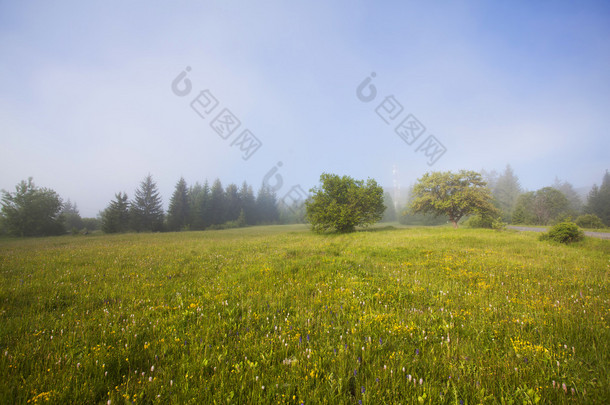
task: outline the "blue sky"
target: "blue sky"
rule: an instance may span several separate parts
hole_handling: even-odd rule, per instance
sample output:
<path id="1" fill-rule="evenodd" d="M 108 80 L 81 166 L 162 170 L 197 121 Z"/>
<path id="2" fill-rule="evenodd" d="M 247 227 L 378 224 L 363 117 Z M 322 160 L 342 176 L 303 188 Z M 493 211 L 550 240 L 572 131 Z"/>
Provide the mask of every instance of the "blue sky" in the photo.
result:
<path id="1" fill-rule="evenodd" d="M 83 216 L 94 216 L 120 191 L 132 193 L 148 172 L 154 176 L 167 204 L 175 184 L 182 175 L 188 183 L 219 178 L 225 183 L 248 181 L 256 190 L 273 167 L 284 182 L 277 192 L 280 198 L 295 184 L 306 190 L 316 185 L 322 171 L 373 179 L 390 188 L 395 178 L 405 188 L 428 170 L 499 170 L 510 163 L 525 189 L 534 190 L 552 184 L 556 176 L 581 188 L 600 182 L 605 170 L 610 168 L 610 4 L 603 2 L 508 2 L 331 2 L 183 2 L 160 5 L 149 2 L 31 2 L 0 2 L 0 188 L 12 191 L 18 182 L 32 175 L 36 185 L 53 188 L 63 197 L 77 203 Z M 394 130 L 410 114 L 426 129 L 420 137 L 408 145 Z M 233 133 L 219 135 L 210 124 L 226 108 L 241 122 Z M 218 102 L 202 119 L 191 106 L 205 89 Z M 357 97 L 356 88 L 374 71 L 375 99 L 365 103 Z M 189 66 L 190 93 L 180 97 L 172 91 L 172 81 Z M 246 129 L 262 146 L 240 149 L 239 138 Z M 381 118 L 391 95 L 396 109 Z M 438 152 L 421 146 L 434 141 Z"/>

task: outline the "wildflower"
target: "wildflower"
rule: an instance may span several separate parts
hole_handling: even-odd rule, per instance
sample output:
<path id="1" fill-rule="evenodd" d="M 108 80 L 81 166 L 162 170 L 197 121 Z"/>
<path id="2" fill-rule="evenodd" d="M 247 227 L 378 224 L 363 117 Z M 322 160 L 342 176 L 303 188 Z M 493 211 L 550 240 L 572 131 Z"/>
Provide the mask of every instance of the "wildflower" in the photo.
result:
<path id="1" fill-rule="evenodd" d="M 423 378 L 420 378 L 419 383 L 421 385 L 423 385 Z"/>
<path id="2" fill-rule="evenodd" d="M 573 388 L 571 388 L 571 391 L 572 395 L 575 395 L 575 389 Z"/>
<path id="3" fill-rule="evenodd" d="M 363 393 L 364 395 L 365 391 L 365 387 L 363 386 L 361 386 L 361 393 Z"/>
<path id="4" fill-rule="evenodd" d="M 413 377 L 409 374 L 407 377 L 409 382 L 411 382 L 412 378 Z"/>
<path id="5" fill-rule="evenodd" d="M 553 389 L 554 388 L 556 388 L 556 383 L 554 379 L 552 382 Z"/>
<path id="6" fill-rule="evenodd" d="M 154 372 L 154 367 L 155 369 L 154 365 L 152 366 L 151 367 L 151 372 Z"/>
<path id="7" fill-rule="evenodd" d="M 566 393 L 567 395 L 567 387 L 565 383 L 563 383 L 562 386 L 562 388 L 565 394 Z"/>
<path id="8" fill-rule="evenodd" d="M 151 375 L 148 380 L 150 381 L 148 382 L 152 382 L 153 379 Z"/>
<path id="9" fill-rule="evenodd" d="M 173 380 L 170 380 L 170 387 L 173 386 Z"/>
<path id="10" fill-rule="evenodd" d="M 419 355 L 419 349 L 415 349 L 415 354 L 418 355 Z"/>

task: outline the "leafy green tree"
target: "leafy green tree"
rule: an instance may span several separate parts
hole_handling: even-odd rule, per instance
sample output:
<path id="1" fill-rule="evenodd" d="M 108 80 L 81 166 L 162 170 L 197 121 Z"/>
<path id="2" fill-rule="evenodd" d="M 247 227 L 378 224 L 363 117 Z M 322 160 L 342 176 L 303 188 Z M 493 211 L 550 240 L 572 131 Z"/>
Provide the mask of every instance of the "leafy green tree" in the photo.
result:
<path id="1" fill-rule="evenodd" d="M 186 228 L 190 221 L 190 208 L 188 198 L 188 190 L 186 181 L 181 177 L 177 184 L 176 184 L 174 192 L 170 200 L 167 217 L 168 230 L 172 231 L 178 231 Z"/>
<path id="2" fill-rule="evenodd" d="M 593 229 L 600 229 L 605 228 L 605 226 L 601 219 L 594 214 L 584 214 L 576 218 L 575 222 L 579 227 Z"/>
<path id="3" fill-rule="evenodd" d="M 305 202 L 307 218 L 315 232 L 334 230 L 340 232 L 353 232 L 356 226 L 368 226 L 381 220 L 385 208 L 383 198 L 383 190 L 375 180 L 369 178 L 366 183 L 362 180 L 356 180 L 348 176 L 341 177 L 334 174 L 323 173 L 320 178 L 321 186 L 311 189 L 312 196 Z"/>
<path id="4" fill-rule="evenodd" d="M 585 208 L 585 213 L 597 215 L 606 226 L 610 226 L 610 174 L 607 170 L 603 178 L 601 186 L 594 185 L 588 196 Z"/>
<path id="5" fill-rule="evenodd" d="M 544 187 L 536 192 L 536 194 L 532 208 L 535 219 L 535 223 L 541 225 L 546 225 L 564 216 L 568 216 L 572 214 L 570 211 L 569 202 L 563 193 L 552 187 Z"/>
<path id="6" fill-rule="evenodd" d="M 7 232 L 12 235 L 20 237 L 58 235 L 65 233 L 64 219 L 61 212 L 63 206 L 61 198 L 55 191 L 47 188 L 37 188 L 30 177 L 27 182 L 22 180 L 17 186 L 14 193 L 2 190 L 1 208 L 1 219 Z"/>
<path id="7" fill-rule="evenodd" d="M 558 190 L 552 187 L 545 187 L 533 192 L 528 192 L 521 195 L 518 199 L 513 217 L 513 223 L 540 225 L 547 225 L 563 217 L 574 215 L 570 208 L 570 204 L 566 197 Z"/>
<path id="8" fill-rule="evenodd" d="M 424 174 L 413 188 L 413 193 L 415 197 L 411 203 L 410 208 L 413 213 L 432 214 L 436 216 L 443 215 L 447 216 L 456 229 L 459 221 L 465 215 L 478 214 L 482 216 L 497 217 L 500 212 L 493 206 L 491 192 L 478 172 L 462 170 L 458 173 L 446 172 L 433 172 Z"/>
<path id="9" fill-rule="evenodd" d="M 158 191 L 156 184 L 149 173 L 141 183 L 139 188 L 136 190 L 134 199 L 131 203 L 130 212 L 130 217 L 133 229 L 138 232 L 154 232 L 163 230 L 164 211 L 162 204 L 162 200 Z"/>
<path id="10" fill-rule="evenodd" d="M 117 233 L 129 231 L 130 219 L 130 205 L 127 194 L 119 192 L 120 193 L 115 194 L 115 200 L 111 201 L 108 207 L 101 213 L 101 228 L 104 233 Z"/>
<path id="11" fill-rule="evenodd" d="M 535 192 L 530 191 L 522 194 L 518 197 L 512 217 L 512 223 L 517 224 L 535 224 L 535 217 L 533 213 L 533 208 L 535 197 L 536 196 Z"/>
<path id="12" fill-rule="evenodd" d="M 574 188 L 570 183 L 566 181 L 562 181 L 556 178 L 554 183 L 552 187 L 561 192 L 567 199 L 569 203 L 569 208 L 572 216 L 576 216 L 581 213 L 583 208 L 583 204 L 582 200 Z"/>

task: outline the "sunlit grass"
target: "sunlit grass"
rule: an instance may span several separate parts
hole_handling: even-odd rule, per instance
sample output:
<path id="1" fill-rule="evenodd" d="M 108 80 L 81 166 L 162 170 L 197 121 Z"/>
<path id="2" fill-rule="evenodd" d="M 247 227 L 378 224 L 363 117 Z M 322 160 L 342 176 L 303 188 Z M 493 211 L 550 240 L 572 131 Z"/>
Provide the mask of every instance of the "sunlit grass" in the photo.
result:
<path id="1" fill-rule="evenodd" d="M 1 241 L 0 248 L 0 396 L 2 403 L 125 403 L 347 403 L 441 403 L 548 402 L 603 403 L 610 397 L 610 310 L 608 277 L 610 270 L 610 241 L 587 238 L 584 242 L 568 246 L 537 241 L 538 234 L 443 228 L 382 229 L 343 235 L 314 235 L 301 225 L 189 233 L 70 237 Z"/>

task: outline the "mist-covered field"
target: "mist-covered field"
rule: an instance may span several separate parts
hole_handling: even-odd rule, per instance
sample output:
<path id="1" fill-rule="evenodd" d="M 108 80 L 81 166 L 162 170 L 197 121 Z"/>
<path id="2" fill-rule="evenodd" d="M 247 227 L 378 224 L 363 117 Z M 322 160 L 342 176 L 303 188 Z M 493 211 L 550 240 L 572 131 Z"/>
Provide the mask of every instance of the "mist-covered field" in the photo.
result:
<path id="1" fill-rule="evenodd" d="M 272 226 L 234 230 L 154 234 L 94 235 L 0 241 L 0 403 L 265 403 L 294 404 L 465 403 L 605 403 L 610 397 L 610 241 L 588 238 L 583 242 L 568 246 L 538 241 L 537 235 L 504 231 L 440 228 L 382 228 L 350 234 L 316 235 L 303 226 Z"/>

